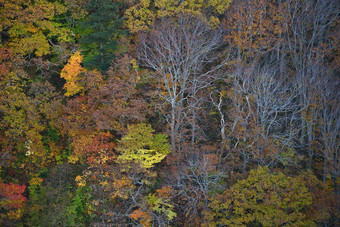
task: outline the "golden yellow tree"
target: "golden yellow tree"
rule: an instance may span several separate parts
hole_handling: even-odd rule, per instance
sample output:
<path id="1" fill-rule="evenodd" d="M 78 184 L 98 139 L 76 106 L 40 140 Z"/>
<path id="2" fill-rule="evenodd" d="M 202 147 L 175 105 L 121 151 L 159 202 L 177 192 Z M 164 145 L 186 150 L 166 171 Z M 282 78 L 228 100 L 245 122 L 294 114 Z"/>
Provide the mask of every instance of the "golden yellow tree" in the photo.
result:
<path id="1" fill-rule="evenodd" d="M 72 96 L 82 91 L 83 87 L 81 84 L 81 80 L 82 76 L 81 75 L 85 70 L 80 64 L 82 63 L 83 59 L 82 54 L 81 56 L 80 52 L 77 52 L 72 55 L 68 61 L 68 62 L 62 70 L 60 76 L 66 80 L 64 87 L 66 90 L 65 96 Z"/>

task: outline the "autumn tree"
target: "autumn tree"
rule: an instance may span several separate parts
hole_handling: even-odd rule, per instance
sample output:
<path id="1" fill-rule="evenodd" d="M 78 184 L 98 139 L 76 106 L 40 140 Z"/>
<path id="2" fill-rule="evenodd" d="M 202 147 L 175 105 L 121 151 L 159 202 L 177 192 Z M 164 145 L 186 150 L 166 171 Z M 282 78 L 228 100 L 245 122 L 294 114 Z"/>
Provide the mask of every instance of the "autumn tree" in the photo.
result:
<path id="1" fill-rule="evenodd" d="M 173 18 L 180 17 L 183 15 L 196 18 L 203 21 L 211 26 L 219 26 L 220 22 L 218 16 L 225 12 L 229 5 L 231 1 L 229 0 L 216 0 L 210 1 L 202 0 L 204 1 L 185 0 L 181 1 L 177 0 L 173 0 L 169 1 L 165 0 L 156 0 L 153 4 L 153 2 L 149 0 L 145 0 L 138 3 L 127 9 L 125 14 L 127 19 L 126 24 L 130 31 L 135 32 L 143 31 L 148 30 L 153 27 L 157 19 L 167 18 Z"/>
<path id="2" fill-rule="evenodd" d="M 140 70 L 131 56 L 125 55 L 115 61 L 108 72 L 108 76 L 103 85 L 98 90 L 96 89 L 89 93 L 89 96 L 93 102 L 97 103 L 102 107 L 95 111 L 93 116 L 99 128 L 103 130 L 114 130 L 121 134 L 126 131 L 126 127 L 128 124 L 137 123 L 145 121 L 145 117 L 149 112 L 145 98 L 141 91 L 138 87 L 142 74 L 139 70 Z"/>
<path id="3" fill-rule="evenodd" d="M 129 198 L 126 196 L 126 202 L 130 203 L 134 209 L 130 216 L 133 219 L 140 222 L 144 226 L 151 226 L 152 223 L 161 226 L 168 225 L 174 218 L 176 214 L 173 210 L 174 207 L 169 198 L 171 192 L 171 188 L 166 188 L 158 189 L 156 193 L 151 193 L 147 194 L 146 190 L 153 185 L 158 173 L 152 171 L 156 164 L 161 162 L 171 150 L 165 134 L 153 134 L 153 130 L 150 125 L 142 124 L 128 126 L 129 133 L 120 140 L 116 149 L 122 153 L 117 157 L 117 161 L 121 167 L 121 171 L 128 176 L 128 179 L 132 179 L 132 191 L 130 188 Z"/>
<path id="4" fill-rule="evenodd" d="M 167 154 L 170 153 L 170 148 L 167 143 L 167 139 L 165 135 L 159 134 L 153 135 L 153 131 L 151 127 L 146 125 L 144 123 L 134 126 L 133 125 L 128 127 L 129 134 L 123 137 L 118 146 L 117 150 L 122 153 L 118 158 L 118 162 L 119 162 L 129 168 L 129 163 L 131 162 L 139 165 L 139 167 L 147 169 L 152 167 L 166 157 Z"/>
<path id="5" fill-rule="evenodd" d="M 234 51 L 238 61 L 246 64 L 249 62 L 263 60 L 263 55 L 270 60 L 272 53 L 278 61 L 282 56 L 280 53 L 282 37 L 282 19 L 279 13 L 279 8 L 276 2 L 265 0 L 257 0 L 255 1 L 234 1 L 231 5 L 229 13 L 226 16 L 227 35 L 225 37 L 226 41 L 231 44 L 230 48 Z"/>
<path id="6" fill-rule="evenodd" d="M 56 16 L 66 12 L 65 6 L 57 2 L 53 2 L 45 0 L 39 1 L 24 1 L 20 0 L 18 1 L 2 1 L 0 10 L 1 25 L 0 27 L 2 36 L 6 42 L 6 46 L 12 50 L 14 54 L 18 54 L 24 56 L 42 56 L 50 53 L 51 44 L 55 39 L 59 41 L 69 41 L 70 37 L 67 29 L 58 21 Z"/>
<path id="7" fill-rule="evenodd" d="M 136 222 L 141 224 L 146 227 L 155 224 L 158 226 L 168 226 L 174 219 L 177 215 L 174 211 L 173 207 L 174 207 L 170 200 L 173 193 L 171 187 L 163 187 L 160 189 L 156 189 L 156 193 L 152 193 L 148 194 L 145 198 L 142 206 L 135 210 L 133 212 L 130 216 Z"/>
<path id="8" fill-rule="evenodd" d="M 305 208 L 312 204 L 312 198 L 310 193 L 305 185 L 305 183 L 298 178 L 289 177 L 280 172 L 278 173 L 271 173 L 267 167 L 259 167 L 251 172 L 247 179 L 239 181 L 228 190 L 224 191 L 222 194 L 211 197 L 210 212 L 207 213 L 211 225 L 218 225 L 245 226 L 248 224 L 257 224 L 269 226 L 273 226 L 286 224 L 291 225 L 310 226 L 315 224 L 312 221 L 307 219 L 304 213 Z"/>
<path id="9" fill-rule="evenodd" d="M 57 134 L 59 128 L 56 123 L 59 116 L 59 110 L 61 106 L 60 97 L 53 86 L 48 82 L 28 81 L 28 76 L 22 68 L 18 67 L 8 67 L 9 73 L 0 81 L 1 91 L 0 95 L 1 131 L 1 149 L 2 159 L 1 166 L 2 190 L 6 190 L 2 196 L 9 197 L 8 201 L 4 198 L 3 204 L 10 213 L 14 212 L 17 216 L 5 215 L 5 222 L 15 219 L 19 219 L 22 215 L 26 218 L 19 220 L 23 223 L 28 223 L 28 217 L 34 216 L 36 210 L 46 206 L 36 203 L 33 187 L 33 185 L 40 185 L 48 168 L 53 168 L 53 166 L 60 164 L 66 156 L 60 138 Z M 20 200 L 26 201 L 26 197 L 30 197 L 25 206 L 19 205 Z M 19 192 L 25 193 L 25 197 L 20 195 Z M 12 194 L 8 194 L 8 190 L 12 190 Z M 17 200 L 18 204 L 10 200 Z M 13 203 L 15 207 L 11 207 L 10 203 Z M 4 182 L 13 182 L 8 185 Z M 42 196 L 41 199 L 47 198 Z"/>
<path id="10" fill-rule="evenodd" d="M 144 120 L 148 111 L 142 111 L 145 107 L 145 101 L 139 90 L 137 90 L 137 86 L 139 74 L 137 68 L 134 68 L 132 63 L 130 63 L 131 58 L 126 56 L 117 61 L 108 73 L 107 79 L 98 71 L 94 70 L 90 71 L 85 70 L 77 63 L 75 69 L 69 64 L 64 67 L 70 66 L 71 70 L 71 74 L 67 74 L 71 81 L 76 81 L 71 88 L 81 90 L 81 94 L 70 99 L 64 109 L 64 117 L 59 119 L 63 132 L 68 134 L 73 144 L 74 158 L 73 162 L 77 162 L 86 152 L 86 148 L 95 136 L 104 131 L 110 131 L 115 132 L 120 135 L 126 131 L 127 124 L 140 122 Z M 74 75 L 72 70 L 76 70 L 76 75 Z M 79 74 L 78 70 L 83 71 L 83 73 Z M 69 85 L 66 82 L 65 86 Z"/>
<path id="11" fill-rule="evenodd" d="M 156 164 L 160 163 L 171 150 L 165 135 L 159 134 L 154 134 L 154 130 L 148 125 L 142 123 L 128 126 L 127 134 L 120 139 L 115 147 L 109 134 L 102 134 L 102 136 L 95 138 L 94 143 L 90 145 L 92 151 L 87 160 L 88 168 L 84 170 L 83 174 L 76 178 L 79 187 L 89 187 L 93 188 L 92 195 L 96 209 L 98 209 L 98 215 L 101 220 L 106 223 L 120 224 L 125 223 L 131 218 L 137 221 L 141 218 L 149 220 L 149 223 L 155 222 L 156 223 L 160 220 L 172 220 L 174 215 L 172 211 L 173 206 L 167 198 L 163 198 L 159 195 L 147 192 L 154 184 L 157 174 L 154 170 Z M 108 200 L 101 200 L 102 196 L 108 197 Z M 101 212 L 101 207 L 105 207 L 106 212 Z"/>
<path id="12" fill-rule="evenodd" d="M 305 185 L 309 190 L 311 194 L 313 202 L 306 211 L 307 218 L 312 220 L 318 225 L 331 225 L 336 222 L 337 217 L 339 216 L 339 212 L 337 199 L 334 199 L 334 189 L 332 183 L 331 184 L 332 179 L 328 179 L 325 181 L 319 180 L 311 171 L 307 171 L 297 176 L 301 182 L 305 182 Z"/>
<path id="13" fill-rule="evenodd" d="M 54 89 L 47 81 L 44 85 L 37 83 L 32 84 L 30 89 L 27 93 L 24 88 L 25 83 L 17 75 L 13 73 L 5 80 L 1 81 L 1 87 L 3 88 L 0 93 L 1 97 L 0 103 L 1 121 L 0 127 L 2 136 L 7 140 L 12 142 L 4 144 L 3 148 L 14 160 L 22 155 L 26 158 L 21 158 L 21 166 L 20 171 L 23 171 L 27 174 L 36 174 L 39 168 L 42 168 L 55 160 L 55 157 L 60 151 L 55 150 L 54 154 L 49 155 L 44 143 L 44 133 L 49 126 L 47 119 L 53 119 L 52 115 L 56 115 L 58 111 L 54 112 L 60 104 L 56 99 L 57 95 L 54 91 Z M 9 165 L 18 165 L 19 163 L 13 162 Z"/>
<path id="14" fill-rule="evenodd" d="M 0 223 L 4 225 L 7 225 L 14 224 L 10 222 L 14 220 L 19 220 L 22 216 L 24 212 L 24 206 L 27 199 L 23 194 L 25 190 L 26 186 L 24 185 L 20 185 L 12 183 L 6 184 L 1 179 L 0 184 L 0 206 L 1 210 L 0 217 Z"/>
<path id="15" fill-rule="evenodd" d="M 62 70 L 60 76 L 60 77 L 65 79 L 66 81 L 64 87 L 66 90 L 65 96 L 72 96 L 80 92 L 83 88 L 81 82 L 82 73 L 86 70 L 82 68 L 81 64 L 83 60 L 83 59 L 82 55 L 78 52 L 71 56 L 68 62 Z"/>

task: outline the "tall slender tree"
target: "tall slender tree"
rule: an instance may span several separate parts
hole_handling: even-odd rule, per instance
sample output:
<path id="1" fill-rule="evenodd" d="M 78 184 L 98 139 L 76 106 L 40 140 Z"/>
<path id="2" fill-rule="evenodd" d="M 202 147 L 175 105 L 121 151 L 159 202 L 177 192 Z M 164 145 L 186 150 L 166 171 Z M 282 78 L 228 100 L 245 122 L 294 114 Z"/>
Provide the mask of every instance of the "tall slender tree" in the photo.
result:
<path id="1" fill-rule="evenodd" d="M 114 57 L 114 52 L 117 47 L 117 40 L 120 35 L 124 34 L 124 31 L 122 30 L 123 20 L 119 14 L 120 8 L 119 10 L 120 4 L 112 2 L 111 0 L 91 0 L 87 5 L 87 10 L 89 13 L 89 18 L 82 23 L 82 26 L 85 30 L 84 34 L 80 40 L 85 55 L 84 62 L 84 66 L 91 69 L 98 68 L 102 71 L 107 70 L 110 65 L 110 63 Z"/>

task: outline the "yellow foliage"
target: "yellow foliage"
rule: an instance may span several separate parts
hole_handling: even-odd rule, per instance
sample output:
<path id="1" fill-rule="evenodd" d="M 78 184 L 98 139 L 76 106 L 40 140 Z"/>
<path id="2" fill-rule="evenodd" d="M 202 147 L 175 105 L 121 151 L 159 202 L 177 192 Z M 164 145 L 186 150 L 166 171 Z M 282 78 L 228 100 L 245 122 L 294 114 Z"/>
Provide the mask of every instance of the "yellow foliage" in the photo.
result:
<path id="1" fill-rule="evenodd" d="M 216 16 L 221 14 L 229 7 L 231 0 L 185 0 L 181 1 L 175 0 L 154 0 L 154 7 L 151 6 L 151 0 L 144 0 L 139 3 L 133 6 L 126 11 L 125 15 L 127 19 L 126 22 L 127 27 L 133 32 L 143 31 L 147 30 L 151 26 L 152 26 L 156 19 L 160 18 L 169 17 L 177 17 L 180 15 L 188 15 L 203 19 L 205 21 L 213 26 L 217 26 L 220 22 Z M 206 19 L 205 13 L 210 10 L 215 16 L 210 16 Z"/>
<path id="2" fill-rule="evenodd" d="M 299 177 L 294 178 L 286 176 L 282 173 L 271 173 L 267 167 L 258 167 L 258 169 L 250 171 L 249 178 L 239 181 L 228 190 L 221 195 L 216 195 L 212 197 L 210 207 L 212 211 L 207 213 L 207 218 L 211 220 L 211 225 L 217 225 L 221 224 L 229 226 L 244 226 L 255 223 L 261 224 L 264 226 L 279 226 L 283 225 L 306 226 L 314 226 L 314 223 L 305 216 L 304 210 L 312 204 L 312 199 L 311 194 L 303 181 Z"/>
<path id="3" fill-rule="evenodd" d="M 148 169 L 154 167 L 155 164 L 161 162 L 166 156 L 170 151 L 170 146 L 165 135 L 159 134 L 153 135 L 154 130 L 149 125 L 143 124 L 137 124 L 128 126 L 128 134 L 122 138 L 122 139 L 119 143 L 117 150 L 122 152 L 120 156 L 117 157 L 118 162 L 122 164 L 127 164 L 125 168 L 130 168 L 129 163 L 133 163 L 138 164 L 141 168 Z"/>
<path id="4" fill-rule="evenodd" d="M 85 181 L 84 177 L 80 176 L 77 176 L 75 179 L 75 180 L 77 183 L 79 187 L 83 187 L 86 186 L 86 179 Z"/>
<path id="5" fill-rule="evenodd" d="M 83 87 L 80 82 L 82 78 L 81 79 L 81 74 L 86 71 L 85 70 L 80 64 L 82 63 L 83 59 L 82 54 L 81 56 L 80 52 L 76 52 L 76 53 L 72 55 L 68 62 L 62 70 L 60 76 L 66 80 L 64 87 L 66 90 L 65 96 L 72 96 L 82 91 Z"/>
<path id="6" fill-rule="evenodd" d="M 69 164 L 70 163 L 74 164 L 79 161 L 79 157 L 75 155 L 72 155 L 68 157 Z"/>
<path id="7" fill-rule="evenodd" d="M 60 41 L 70 41 L 69 29 L 61 27 L 61 24 L 55 22 L 56 15 L 63 14 L 66 10 L 65 6 L 57 2 L 53 2 L 45 0 L 34 1 L 30 0 L 25 1 L 21 0 L 17 0 L 15 1 L 9 1 L 1 2 L 0 13 L 0 30 L 6 30 L 10 35 L 10 39 L 5 43 L 14 52 L 12 53 L 21 55 L 34 54 L 39 57 L 50 53 L 50 45 L 48 40 L 55 37 Z"/>
<path id="8" fill-rule="evenodd" d="M 29 185 L 32 185 L 30 186 L 35 185 L 40 185 L 43 181 L 43 179 L 38 177 L 32 177 L 29 181 Z"/>
<path id="9" fill-rule="evenodd" d="M 1 218 L 12 220 L 19 220 L 22 216 L 24 213 L 24 209 L 22 208 L 18 208 L 20 209 L 12 210 L 11 210 L 4 214 L 0 214 L 0 220 L 1 222 Z M 1 203 L 0 205 L 2 205 Z"/>
<path id="10" fill-rule="evenodd" d="M 160 197 L 159 195 L 154 194 L 150 194 L 146 197 L 149 208 L 151 211 L 156 212 L 160 214 L 164 214 L 168 220 L 172 220 L 178 215 L 173 211 L 173 207 L 174 207 L 169 198 Z"/>
<path id="11" fill-rule="evenodd" d="M 157 194 L 153 194 L 151 193 L 145 197 L 147 203 L 143 206 L 134 211 L 130 216 L 132 218 L 137 221 L 139 221 L 142 226 L 151 226 L 151 225 L 153 218 L 152 214 L 156 213 L 160 215 L 164 215 L 165 216 L 167 220 L 172 220 L 178 215 L 173 211 L 173 207 L 174 207 L 171 203 L 170 199 L 168 198 L 171 193 L 172 188 L 170 187 L 164 187 L 161 189 L 157 190 Z M 165 193 L 164 196 L 160 195 L 161 194 L 162 194 Z"/>

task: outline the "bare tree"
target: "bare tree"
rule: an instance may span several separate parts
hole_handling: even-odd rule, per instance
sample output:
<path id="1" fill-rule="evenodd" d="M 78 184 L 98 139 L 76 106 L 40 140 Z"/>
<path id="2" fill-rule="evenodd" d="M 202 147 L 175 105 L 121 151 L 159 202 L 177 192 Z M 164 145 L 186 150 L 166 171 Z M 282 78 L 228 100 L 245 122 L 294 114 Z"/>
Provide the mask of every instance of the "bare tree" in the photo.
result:
<path id="1" fill-rule="evenodd" d="M 287 163 L 289 160 L 281 154 L 287 150 L 294 151 L 296 141 L 298 136 L 297 126 L 299 121 L 299 116 L 301 109 L 296 100 L 298 95 L 297 88 L 293 86 L 289 81 L 279 76 L 279 68 L 275 68 L 254 66 L 249 68 L 242 69 L 232 75 L 232 93 L 230 97 L 232 101 L 229 114 L 230 121 L 227 123 L 229 133 L 223 136 L 228 137 L 231 142 L 229 146 L 234 156 L 240 156 L 243 163 L 243 171 L 245 171 L 249 162 L 255 162 L 262 165 L 273 165 L 279 162 Z M 227 114 L 220 111 L 221 120 L 222 125 Z M 215 102 L 218 109 L 219 104 Z"/>
<path id="2" fill-rule="evenodd" d="M 323 75 L 319 80 L 317 84 L 319 91 L 318 95 L 319 99 L 318 100 L 319 114 L 318 129 L 320 132 L 321 150 L 323 155 L 324 161 L 324 181 L 325 181 L 327 173 L 330 173 L 334 182 L 334 190 L 336 195 L 340 194 L 339 193 L 338 182 L 339 182 L 340 170 L 339 166 L 340 158 L 340 101 L 339 96 L 340 98 L 340 83 L 339 79 L 333 77 L 333 75 Z"/>
<path id="3" fill-rule="evenodd" d="M 218 158 L 215 154 L 211 153 L 203 148 L 200 150 L 193 148 L 193 152 L 182 164 L 177 171 L 167 174 L 168 182 L 175 190 L 177 192 L 175 196 L 178 201 L 177 203 L 179 206 L 177 209 L 181 210 L 180 213 L 184 213 L 186 218 L 182 220 L 187 223 L 183 225 L 189 225 L 190 221 L 194 225 L 198 225 L 193 221 L 199 220 L 205 222 L 205 220 L 202 214 L 207 208 L 209 201 L 209 193 L 217 189 L 220 189 L 224 187 L 219 184 L 219 182 L 224 176 L 224 170 L 217 167 L 218 163 Z M 183 217 L 178 218 L 184 218 L 184 214 Z"/>
<path id="4" fill-rule="evenodd" d="M 227 126 L 227 114 L 225 109 L 225 105 L 226 105 L 224 100 L 225 98 L 222 92 L 218 91 L 213 91 L 209 93 L 210 99 L 210 100 L 214 107 L 217 109 L 219 117 L 220 117 L 220 123 L 219 128 L 220 126 L 221 142 L 222 146 L 224 146 L 227 140 L 226 128 Z M 217 97 L 213 97 L 216 96 L 217 94 Z"/>
<path id="5" fill-rule="evenodd" d="M 338 20 L 340 11 L 340 5 L 338 1 L 334 0 L 305 0 L 301 1 L 291 0 L 285 0 L 280 3 L 281 9 L 280 11 L 283 18 L 283 26 L 285 30 L 284 41 L 284 45 L 293 66 L 296 75 L 294 79 L 299 89 L 299 101 L 304 111 L 301 112 L 300 139 L 301 148 L 305 149 L 309 155 L 309 168 L 312 168 L 312 162 L 314 154 L 314 150 L 312 145 L 316 138 L 315 131 L 319 113 L 319 109 L 312 106 L 317 102 L 317 87 L 314 85 L 318 83 L 320 70 L 319 67 L 326 64 L 325 59 L 326 54 L 332 50 L 329 37 L 334 21 Z"/>
<path id="6" fill-rule="evenodd" d="M 324 148 L 322 150 L 324 156 L 325 164 L 324 168 L 326 174 L 327 168 L 331 175 L 334 182 L 334 188 L 335 194 L 339 194 L 338 181 L 339 181 L 340 171 L 339 165 L 340 159 L 340 110 L 339 105 L 340 107 L 340 101 L 336 99 L 336 103 L 323 109 L 322 112 L 322 123 L 320 129 L 322 137 L 322 140 Z"/>
<path id="7" fill-rule="evenodd" d="M 171 144 L 173 150 L 177 151 L 181 150 L 177 146 L 179 133 L 183 124 L 189 113 L 190 108 L 192 110 L 198 106 L 199 101 L 196 95 L 199 91 L 207 87 L 213 79 L 212 73 L 222 65 L 211 67 L 210 66 L 217 58 L 216 51 L 220 48 L 223 43 L 221 30 L 213 28 L 199 19 L 187 16 L 181 16 L 176 19 L 162 19 L 153 27 L 151 32 L 140 34 L 139 41 L 137 49 L 139 60 L 144 66 L 155 71 L 159 86 L 156 93 L 160 101 L 159 106 L 170 126 Z"/>

